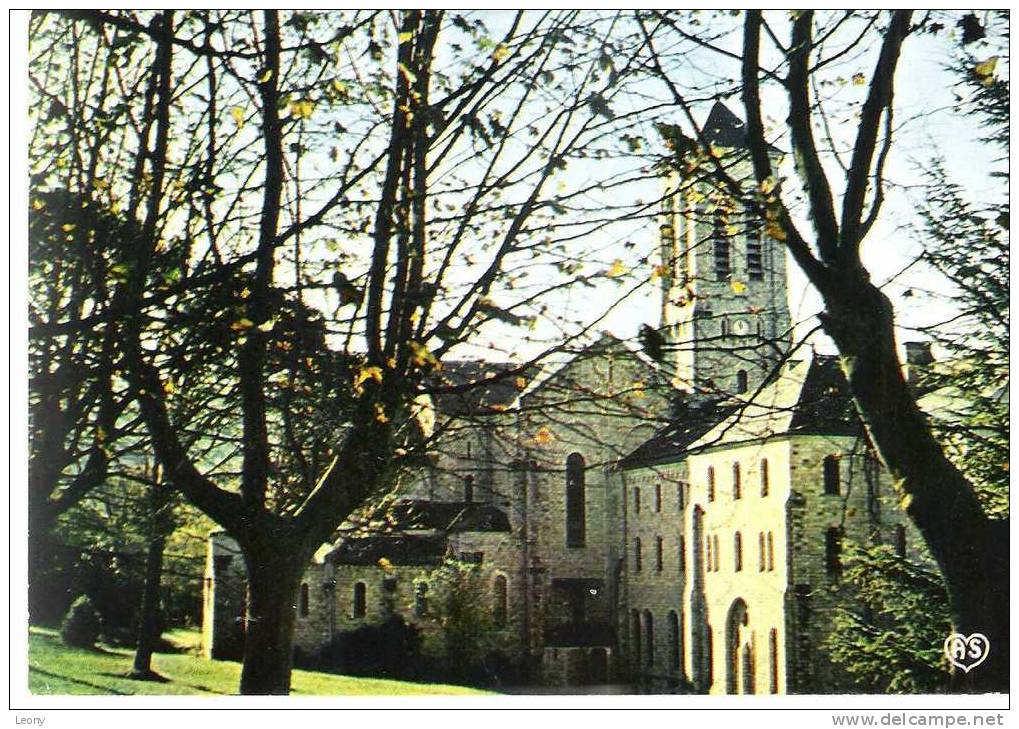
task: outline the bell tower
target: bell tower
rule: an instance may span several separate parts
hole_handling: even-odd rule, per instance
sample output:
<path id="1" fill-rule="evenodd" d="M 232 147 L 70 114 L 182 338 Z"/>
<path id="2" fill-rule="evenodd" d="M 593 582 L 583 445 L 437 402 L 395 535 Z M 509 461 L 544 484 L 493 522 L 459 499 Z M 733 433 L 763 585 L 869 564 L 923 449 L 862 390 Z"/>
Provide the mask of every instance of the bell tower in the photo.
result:
<path id="1" fill-rule="evenodd" d="M 678 387 L 695 393 L 741 396 L 751 396 L 790 345 L 791 329 L 787 297 L 786 257 L 783 245 L 765 234 L 762 222 L 747 205 L 705 179 L 709 170 L 702 168 L 689 172 L 673 170 L 666 177 L 659 231 L 661 271 L 661 332 L 675 370 L 675 380 Z M 744 124 L 720 102 L 714 105 L 703 127 L 704 137 L 729 175 L 737 181 L 747 181 L 746 189 L 755 189 Z"/>

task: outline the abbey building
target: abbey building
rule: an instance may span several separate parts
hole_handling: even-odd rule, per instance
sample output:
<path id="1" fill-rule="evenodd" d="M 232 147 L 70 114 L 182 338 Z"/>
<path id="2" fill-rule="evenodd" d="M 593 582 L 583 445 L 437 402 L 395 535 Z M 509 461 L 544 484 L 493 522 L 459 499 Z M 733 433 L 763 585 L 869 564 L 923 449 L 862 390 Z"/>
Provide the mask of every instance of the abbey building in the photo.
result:
<path id="1" fill-rule="evenodd" d="M 391 497 L 345 525 L 338 540 L 322 547 L 295 597 L 297 651 L 313 656 L 350 631 L 398 617 L 421 630 L 424 648 L 439 661 L 450 651 L 443 605 L 451 588 L 484 608 L 486 666 L 513 666 L 515 679 L 534 686 L 620 684 L 653 691 L 695 693 L 832 693 L 849 688 L 823 648 L 833 609 L 853 598 L 839 585 L 843 541 L 882 542 L 920 560 L 919 543 L 851 408 L 845 381 L 834 358 L 792 356 L 784 249 L 742 207 L 677 174 L 666 184 L 659 227 L 661 316 L 656 356 L 607 334 L 581 352 L 540 372 L 504 378 L 508 365 L 464 362 L 447 365 L 448 376 L 480 386 L 434 400 L 435 418 L 444 431 L 434 457 L 398 486 Z M 244 636 L 243 560 L 229 536 L 211 535 L 206 569 L 204 647 L 210 658 L 236 656 Z M 748 175 L 741 122 L 719 103 L 704 126 L 734 176 Z"/>

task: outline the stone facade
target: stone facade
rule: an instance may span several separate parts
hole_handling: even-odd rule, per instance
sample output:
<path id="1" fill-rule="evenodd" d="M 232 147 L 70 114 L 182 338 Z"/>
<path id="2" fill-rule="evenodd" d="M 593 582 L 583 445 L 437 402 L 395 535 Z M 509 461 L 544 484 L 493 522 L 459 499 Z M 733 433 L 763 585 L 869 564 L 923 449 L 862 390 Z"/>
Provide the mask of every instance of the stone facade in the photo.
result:
<path id="1" fill-rule="evenodd" d="M 840 586 L 840 550 L 844 540 L 891 544 L 914 559 L 925 559 L 919 537 L 895 502 L 894 490 L 867 445 L 836 360 L 822 357 L 784 363 L 789 327 L 784 253 L 732 206 L 674 178 L 666 186 L 661 234 L 663 356 L 659 362 L 608 335 L 567 360 L 525 376 L 502 378 L 500 366 L 474 362 L 450 367 L 451 376 L 479 386 L 461 399 L 438 396 L 431 403 L 440 434 L 432 459 L 398 484 L 389 502 L 345 526 L 341 540 L 320 550 L 295 598 L 297 650 L 312 656 L 344 633 L 397 616 L 421 629 L 424 651 L 441 662 L 445 649 L 441 630 L 442 572 L 451 563 L 472 565 L 472 596 L 492 617 L 485 643 L 530 683 L 552 686 L 621 682 L 649 691 L 712 693 L 836 692 L 848 688 L 823 651 L 834 608 L 853 600 Z M 210 537 L 203 639 L 209 657 L 235 657 L 243 638 L 243 561 L 229 537 Z M 746 166 L 739 156 L 740 122 L 718 106 L 705 124 L 716 144 L 730 150 L 734 175 Z"/>

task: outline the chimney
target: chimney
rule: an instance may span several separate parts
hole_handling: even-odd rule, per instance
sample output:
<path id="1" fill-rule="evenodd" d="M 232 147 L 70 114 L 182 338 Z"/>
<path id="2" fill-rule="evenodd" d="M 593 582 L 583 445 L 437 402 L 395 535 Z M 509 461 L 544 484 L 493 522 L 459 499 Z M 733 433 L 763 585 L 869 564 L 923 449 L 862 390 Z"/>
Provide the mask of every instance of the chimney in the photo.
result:
<path id="1" fill-rule="evenodd" d="M 921 366 L 932 364 L 934 360 L 931 350 L 931 342 L 916 341 L 916 342 L 904 342 L 906 357 L 906 362 L 908 365 Z"/>

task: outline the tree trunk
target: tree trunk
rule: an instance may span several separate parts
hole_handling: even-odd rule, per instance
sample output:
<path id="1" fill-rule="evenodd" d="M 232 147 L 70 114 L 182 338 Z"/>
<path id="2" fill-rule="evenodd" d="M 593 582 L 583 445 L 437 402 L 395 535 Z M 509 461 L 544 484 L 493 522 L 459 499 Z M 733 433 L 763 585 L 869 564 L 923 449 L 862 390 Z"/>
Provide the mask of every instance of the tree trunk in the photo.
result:
<path id="1" fill-rule="evenodd" d="M 1008 522 L 988 519 L 967 479 L 944 455 L 901 372 L 894 336 L 894 318 L 891 303 L 879 289 L 860 277 L 849 276 L 824 292 L 826 310 L 821 320 L 840 351 L 854 401 L 868 433 L 893 478 L 905 510 L 919 528 L 946 581 L 954 630 L 962 634 L 983 633 L 990 641 L 990 653 L 981 665 L 955 678 L 958 688 L 976 691 L 1008 691 L 1009 628 L 1009 555 Z"/>
<path id="2" fill-rule="evenodd" d="M 152 676 L 151 659 L 157 642 L 161 634 L 159 627 L 160 617 L 159 607 L 165 538 L 162 533 L 157 533 L 150 539 L 146 564 L 146 574 L 142 600 L 137 646 L 133 666 L 133 673 L 140 677 Z"/>
<path id="3" fill-rule="evenodd" d="M 301 550 L 287 550 L 282 544 L 273 549 L 262 549 L 255 551 L 243 546 L 248 575 L 247 623 L 240 691 L 243 695 L 287 695 L 290 690 L 293 642 L 296 611 L 295 600 L 299 584 L 306 566 L 303 559 L 296 556 Z"/>

